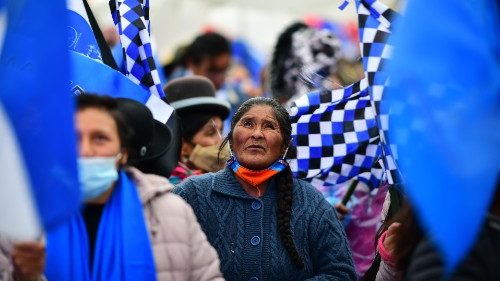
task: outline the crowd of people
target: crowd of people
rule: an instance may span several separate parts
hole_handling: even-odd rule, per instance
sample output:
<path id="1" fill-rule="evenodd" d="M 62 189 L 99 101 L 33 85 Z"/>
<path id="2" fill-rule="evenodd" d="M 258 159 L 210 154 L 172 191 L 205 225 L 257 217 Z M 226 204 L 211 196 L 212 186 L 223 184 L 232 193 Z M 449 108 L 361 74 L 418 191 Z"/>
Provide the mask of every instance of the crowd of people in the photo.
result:
<path id="1" fill-rule="evenodd" d="M 259 86 L 242 87 L 244 79 L 251 80 L 249 69 L 232 71 L 245 66 L 233 64 L 231 41 L 222 34 L 211 32 L 200 34 L 187 46 L 179 48 L 172 60 L 163 65 L 165 101 L 175 110 L 179 130 L 156 120 L 145 104 L 126 98 L 111 98 L 108 93 L 82 93 L 76 97 L 75 125 L 78 143 L 78 171 L 83 201 L 81 210 L 64 223 L 46 232 L 37 241 L 17 241 L 0 235 L 0 280 L 241 280 L 441 280 L 446 276 L 455 280 L 500 280 L 500 190 L 499 181 L 480 235 L 470 252 L 454 272 L 446 272 L 441 254 L 421 223 L 403 189 L 383 183 L 376 194 L 359 190 L 354 197 L 365 198 L 361 207 L 340 202 L 343 196 L 332 199 L 320 188 L 302 179 L 294 178 L 288 161 L 296 152 L 292 139 L 292 123 L 288 110 L 293 101 L 312 90 L 334 90 L 356 81 L 363 75 L 360 63 L 343 57 L 341 40 L 330 30 L 320 29 L 295 21 L 278 36 L 270 63 L 261 67 Z M 360 231 L 347 231 L 349 224 L 359 227 L 369 220 L 378 222 L 378 233 L 368 229 L 360 244 Z M 350 214 L 366 221 L 350 221 Z"/>

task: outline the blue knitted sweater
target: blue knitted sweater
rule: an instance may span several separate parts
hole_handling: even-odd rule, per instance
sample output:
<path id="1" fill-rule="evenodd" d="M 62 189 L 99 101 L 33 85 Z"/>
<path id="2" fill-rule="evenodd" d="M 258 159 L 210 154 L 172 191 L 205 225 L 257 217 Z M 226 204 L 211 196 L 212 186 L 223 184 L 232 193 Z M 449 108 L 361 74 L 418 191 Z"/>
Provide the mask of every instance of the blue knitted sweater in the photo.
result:
<path id="1" fill-rule="evenodd" d="M 190 177 L 178 186 L 174 191 L 181 196 L 192 206 L 198 219 L 210 242 L 218 252 L 221 263 L 221 270 L 227 280 L 249 280 L 253 281 L 268 280 L 356 280 L 356 275 L 350 251 L 344 231 L 336 216 L 335 210 L 314 187 L 304 181 L 293 179 L 293 203 L 291 225 L 294 241 L 299 253 L 304 261 L 305 266 L 302 270 L 295 268 L 279 237 L 277 222 L 277 202 L 276 185 L 272 179 L 263 197 L 254 198 L 247 194 L 235 178 L 231 170 L 227 168 L 219 172 Z"/>

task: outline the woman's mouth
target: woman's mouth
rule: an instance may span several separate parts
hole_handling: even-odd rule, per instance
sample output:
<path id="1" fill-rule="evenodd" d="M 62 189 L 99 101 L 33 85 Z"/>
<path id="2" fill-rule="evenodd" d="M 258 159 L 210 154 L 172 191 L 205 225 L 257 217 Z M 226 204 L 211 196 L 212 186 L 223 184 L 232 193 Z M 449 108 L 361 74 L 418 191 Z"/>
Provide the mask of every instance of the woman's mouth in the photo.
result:
<path id="1" fill-rule="evenodd" d="M 247 147 L 247 149 L 254 150 L 265 150 L 265 148 L 263 146 L 259 145 L 251 145 Z"/>

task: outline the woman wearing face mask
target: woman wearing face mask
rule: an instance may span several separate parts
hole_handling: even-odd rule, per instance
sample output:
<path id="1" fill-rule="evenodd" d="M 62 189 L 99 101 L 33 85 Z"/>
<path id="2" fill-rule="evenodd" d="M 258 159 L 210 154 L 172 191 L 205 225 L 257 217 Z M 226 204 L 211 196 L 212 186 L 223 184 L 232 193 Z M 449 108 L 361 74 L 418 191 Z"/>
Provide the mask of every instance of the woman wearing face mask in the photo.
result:
<path id="1" fill-rule="evenodd" d="M 177 184 L 189 176 L 203 173 L 217 171 L 223 168 L 225 161 L 229 156 L 228 150 L 223 150 L 220 159 L 218 158 L 219 150 L 219 146 L 222 141 L 222 131 L 223 121 L 229 114 L 230 110 L 230 106 L 228 102 L 224 100 L 216 98 L 214 85 L 207 78 L 200 76 L 190 76 L 188 77 L 174 79 L 166 85 L 164 90 L 166 94 L 168 103 L 175 109 L 180 119 L 182 134 L 182 143 L 179 166 L 173 171 L 170 180 L 172 183 Z"/>
<path id="2" fill-rule="evenodd" d="M 218 251 L 224 276 L 228 280 L 356 280 L 356 275 L 351 255 L 343 229 L 337 218 L 335 210 L 313 186 L 306 182 L 292 178 L 291 171 L 284 157 L 291 142 L 291 122 L 285 109 L 274 100 L 266 98 L 254 98 L 243 103 L 234 116 L 231 123 L 231 129 L 224 143 L 229 142 L 232 152 L 232 156 L 225 169 L 216 173 L 210 173 L 188 179 L 179 185 L 175 192 L 181 195 L 193 208 L 210 242 Z"/>
<path id="3" fill-rule="evenodd" d="M 164 178 L 158 176 L 144 174 L 134 168 L 124 168 L 128 155 L 126 148 L 129 132 L 115 100 L 105 96 L 81 95 L 77 98 L 76 126 L 79 143 L 79 172 L 83 198 L 85 202 L 81 213 L 76 215 L 70 222 L 47 234 L 47 258 L 45 274 L 49 280 L 221 280 L 217 255 L 214 249 L 210 246 L 201 230 L 191 209 L 183 200 L 170 192 L 172 185 Z"/>

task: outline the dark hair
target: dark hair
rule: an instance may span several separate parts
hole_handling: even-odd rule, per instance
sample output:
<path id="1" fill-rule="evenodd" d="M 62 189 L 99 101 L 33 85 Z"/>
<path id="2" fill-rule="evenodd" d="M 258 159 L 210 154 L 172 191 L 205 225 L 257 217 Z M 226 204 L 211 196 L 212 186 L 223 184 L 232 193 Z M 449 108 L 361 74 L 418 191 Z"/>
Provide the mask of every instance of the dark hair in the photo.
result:
<path id="1" fill-rule="evenodd" d="M 78 111 L 82 111 L 86 109 L 92 108 L 99 109 L 106 111 L 112 117 L 116 124 L 120 141 L 120 145 L 123 150 L 129 147 L 132 134 L 132 130 L 128 125 L 125 120 L 126 120 L 118 109 L 117 101 L 113 98 L 108 96 L 103 95 L 99 95 L 91 93 L 86 93 L 76 96 L 76 106 Z"/>
<path id="2" fill-rule="evenodd" d="M 293 240 L 293 235 L 291 231 L 291 217 L 293 201 L 293 182 L 292 173 L 288 165 L 285 170 L 280 173 L 276 176 L 277 184 L 278 203 L 277 214 L 278 230 L 280 238 L 292 261 L 295 266 L 301 269 L 305 266 Z M 222 143 L 219 152 L 227 143 L 232 141 L 234 129 L 236 125 L 245 113 L 255 106 L 267 106 L 271 107 L 278 122 L 283 139 L 283 146 L 290 144 L 292 130 L 290 117 L 288 113 L 276 100 L 262 97 L 256 97 L 248 100 L 243 103 L 232 118 L 230 130 L 227 136 Z"/>
<path id="3" fill-rule="evenodd" d="M 176 67 L 180 65 L 186 66 L 190 60 L 193 64 L 198 65 L 206 58 L 216 57 L 223 54 L 231 54 L 231 46 L 229 40 L 220 34 L 215 32 L 209 32 L 200 35 L 195 38 L 192 43 L 187 46 L 181 47 L 177 50 L 173 61 L 164 66 L 165 75 L 170 76 Z"/>
<path id="4" fill-rule="evenodd" d="M 303 22 L 295 22 L 285 29 L 279 36 L 276 45 L 274 49 L 269 71 L 270 73 L 270 87 L 272 95 L 276 98 L 278 98 L 280 102 L 284 102 L 291 98 L 295 93 L 286 90 L 290 88 L 287 84 L 284 78 L 287 70 L 285 62 L 290 56 L 292 48 L 293 38 L 293 34 L 297 31 L 302 29 L 309 28 Z"/>
<path id="5" fill-rule="evenodd" d="M 194 137 L 213 117 L 218 115 L 208 114 L 199 114 L 193 113 L 195 114 L 187 114 L 181 117 L 180 120 L 181 125 L 182 139 L 190 143 L 192 143 Z"/>
<path id="6" fill-rule="evenodd" d="M 197 36 L 191 44 L 186 51 L 186 59 L 190 60 L 196 65 L 200 64 L 205 58 L 210 57 L 215 57 L 224 54 L 230 54 L 231 50 L 229 41 L 225 37 L 218 33 L 214 32 L 210 32 Z"/>

